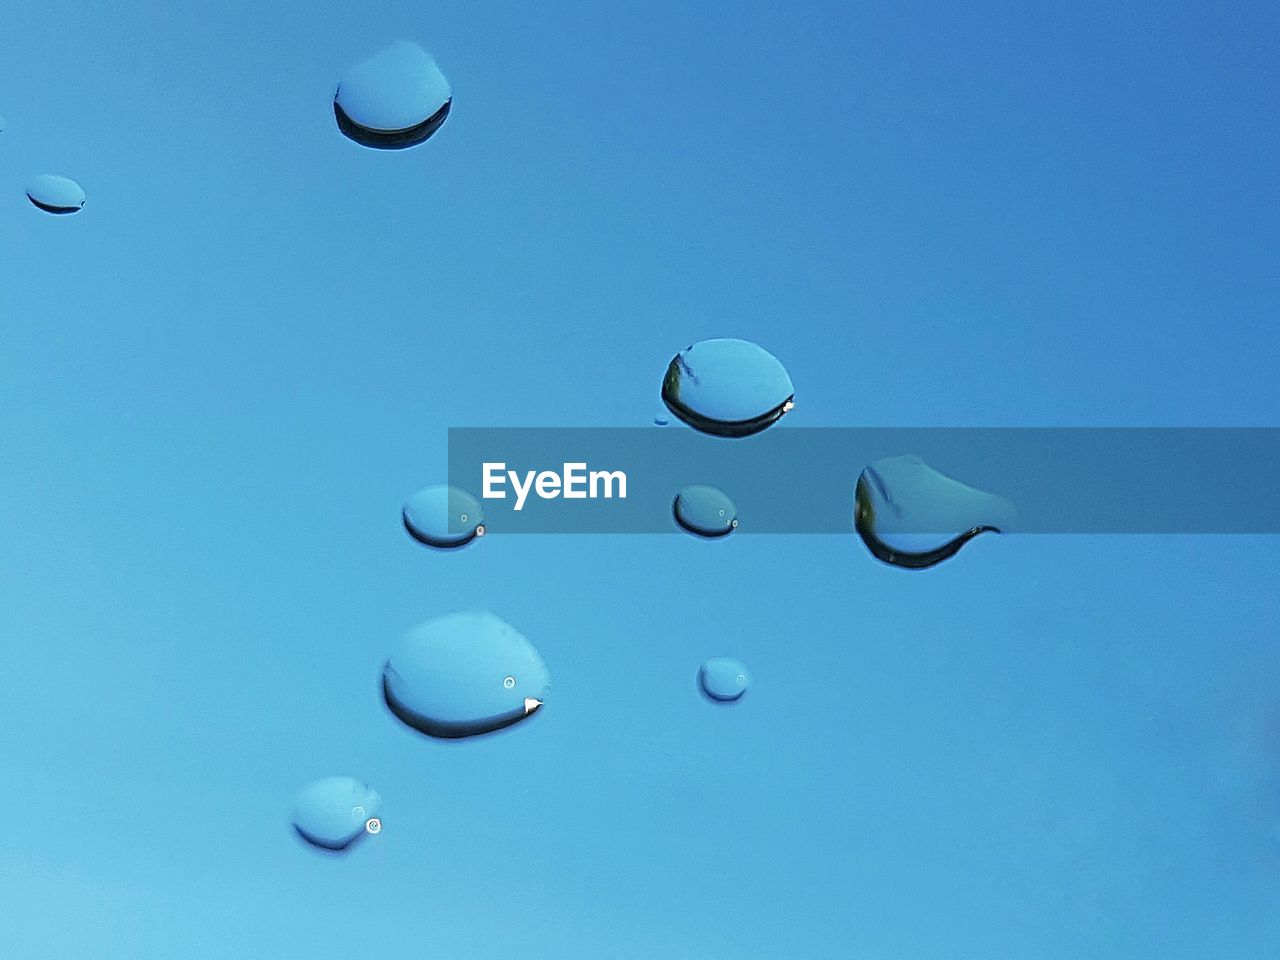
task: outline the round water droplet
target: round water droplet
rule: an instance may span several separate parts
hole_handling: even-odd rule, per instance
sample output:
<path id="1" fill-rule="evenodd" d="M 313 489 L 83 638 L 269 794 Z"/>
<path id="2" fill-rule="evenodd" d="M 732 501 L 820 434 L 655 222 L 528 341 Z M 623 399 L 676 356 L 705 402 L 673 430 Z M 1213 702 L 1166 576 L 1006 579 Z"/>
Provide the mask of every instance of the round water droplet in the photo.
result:
<path id="1" fill-rule="evenodd" d="M 856 484 L 854 528 L 875 558 L 889 564 L 914 569 L 929 568 L 956 554 L 963 546 L 979 534 L 1010 529 L 1015 513 L 1013 505 L 1002 497 L 972 488 L 938 471 L 914 455 L 878 459 L 863 470 Z"/>
<path id="2" fill-rule="evenodd" d="M 338 87 L 334 100 L 334 111 L 339 129 L 347 137 L 364 146 L 382 149 L 399 149 L 414 146 L 428 139 L 444 122 L 451 108 L 451 88 L 433 58 L 414 42 L 399 41 L 351 68 Z"/>
<path id="3" fill-rule="evenodd" d="M 51 214 L 71 214 L 79 212 L 86 202 L 85 192 L 79 184 L 69 178 L 50 174 L 35 176 L 28 184 L 26 190 L 29 200 L 38 208 Z"/>
<path id="4" fill-rule="evenodd" d="M 735 658 L 727 657 L 716 657 L 707 660 L 701 666 L 699 672 L 699 686 L 706 696 L 717 702 L 732 702 L 741 698 L 749 685 L 749 674 L 744 664 Z"/>
<path id="5" fill-rule="evenodd" d="M 676 496 L 673 505 L 673 515 L 678 524 L 687 531 L 703 537 L 719 537 L 729 534 L 737 527 L 737 509 L 726 493 L 713 486 L 696 484 L 683 487 Z"/>
<path id="6" fill-rule="evenodd" d="M 752 342 L 735 339 L 712 339 L 693 344 L 672 358 L 663 382 L 662 398 L 670 410 L 685 423 L 705 433 L 728 437 L 744 437 L 761 431 L 775 422 L 793 406 L 794 388 L 785 368 L 774 356 Z"/>
<path id="7" fill-rule="evenodd" d="M 293 817 L 293 825 L 300 836 L 313 845 L 329 850 L 343 850 L 366 832 L 366 821 L 369 816 L 376 816 L 381 803 L 379 795 L 365 783 L 349 776 L 331 776 L 314 781 L 303 788 L 296 798 Z"/>
<path id="8" fill-rule="evenodd" d="M 402 510 L 403 524 L 410 535 L 423 544 L 444 549 L 462 546 L 483 533 L 483 510 L 478 500 L 465 490 L 447 485 L 435 485 L 420 490 L 408 498 Z"/>
<path id="9" fill-rule="evenodd" d="M 548 671 L 538 652 L 526 638 L 499 617 L 486 613 L 455 613 L 423 623 L 408 632 L 383 668 L 383 693 L 387 704 L 398 720 L 433 737 L 458 738 L 487 733 L 516 723 L 533 711 L 526 710 L 526 697 L 545 702 L 550 683 Z"/>

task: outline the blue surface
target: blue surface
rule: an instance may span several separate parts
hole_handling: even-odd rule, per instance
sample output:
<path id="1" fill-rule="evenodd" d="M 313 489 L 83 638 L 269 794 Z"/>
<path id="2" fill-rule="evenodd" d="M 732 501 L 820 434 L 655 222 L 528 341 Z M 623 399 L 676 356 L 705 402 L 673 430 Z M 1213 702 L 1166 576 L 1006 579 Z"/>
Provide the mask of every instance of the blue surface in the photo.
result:
<path id="1" fill-rule="evenodd" d="M 701 338 L 745 337 L 784 359 L 798 403 L 779 426 L 1280 424 L 1276 382 L 1280 16 L 1275 4 L 1092 4 L 1048 12 L 1025 4 L 693 5 L 325 3 L 112 4 L 11 0 L 0 9 L 0 212 L 5 248 L 0 314 L 0 765 L 15 821 L 0 841 L 0 954 L 44 958 L 408 957 L 493 958 L 1264 958 L 1280 939 L 1280 675 L 1277 541 L 1264 537 L 981 537 L 939 568 L 913 573 L 876 564 L 852 532 L 846 537 L 498 537 L 449 553 L 422 549 L 398 522 L 405 495 L 442 478 L 448 425 L 646 425 L 672 353 Z M 398 724 L 379 702 L 378 667 L 405 630 L 430 616 L 489 607 L 529 637 L 554 671 L 555 697 L 534 721 L 477 741 L 438 744 Z M 430 142 L 406 151 L 362 150 L 335 129 L 332 92 L 346 68 L 397 38 L 414 38 L 437 58 L 456 95 L 450 118 Z M 338 772 L 369 782 L 383 797 L 383 829 L 343 856 L 321 855 L 290 836 L 290 804 L 301 784 Z M 706 704 L 692 682 L 700 661 L 728 650 L 752 667 L 752 691 L 731 710 Z M 78 180 L 90 201 L 74 218 L 43 215 L 22 193 L 29 177 L 52 169 Z"/>

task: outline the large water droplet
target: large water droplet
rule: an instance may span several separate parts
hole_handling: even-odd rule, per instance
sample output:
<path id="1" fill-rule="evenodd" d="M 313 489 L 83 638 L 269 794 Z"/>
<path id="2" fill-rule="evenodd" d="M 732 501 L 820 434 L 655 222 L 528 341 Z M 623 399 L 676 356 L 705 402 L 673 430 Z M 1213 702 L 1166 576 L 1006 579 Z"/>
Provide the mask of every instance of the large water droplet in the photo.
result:
<path id="1" fill-rule="evenodd" d="M 491 613 L 454 613 L 423 623 L 409 631 L 383 667 L 383 689 L 386 703 L 399 720 L 433 737 L 458 738 L 487 733 L 509 726 L 534 712 L 545 701 L 550 684 L 548 670 L 534 646 L 509 624 Z"/>
<path id="2" fill-rule="evenodd" d="M 35 177 L 27 184 L 26 193 L 30 201 L 41 210 L 54 214 L 73 214 L 82 209 L 86 201 L 86 196 L 82 187 L 75 181 L 65 177 L 51 174 L 44 174 Z"/>
<path id="3" fill-rule="evenodd" d="M 410 535 L 423 544 L 438 548 L 453 548 L 461 546 L 484 533 L 483 512 L 480 502 L 468 492 L 456 487 L 442 484 L 428 487 L 418 491 L 408 498 L 402 510 L 403 524 Z"/>
<path id="4" fill-rule="evenodd" d="M 794 389 L 787 371 L 774 356 L 752 342 L 735 339 L 712 339 L 693 344 L 675 356 L 670 363 L 663 382 L 662 399 L 676 416 L 694 428 L 709 434 L 728 437 L 743 437 L 759 432 L 776 421 L 793 406 Z"/>
<path id="5" fill-rule="evenodd" d="M 330 850 L 343 850 L 367 832 L 368 820 L 379 817 L 382 798 L 365 783 L 349 776 L 332 776 L 313 781 L 300 791 L 295 802 L 293 823 L 298 834 L 313 845 Z"/>
<path id="6" fill-rule="evenodd" d="M 741 698 L 749 686 L 750 678 L 746 666 L 740 661 L 731 657 L 715 657 L 707 660 L 701 665 L 699 672 L 699 686 L 706 695 L 716 702 L 732 702 Z"/>
<path id="7" fill-rule="evenodd" d="M 855 528 L 873 556 L 889 564 L 918 569 L 932 566 L 956 554 L 967 542 L 983 532 L 1007 531 L 1016 513 L 1011 503 L 1000 496 L 972 488 L 934 469 L 913 455 L 878 459 L 863 470 L 856 485 Z"/>
<path id="8" fill-rule="evenodd" d="M 696 484 L 683 487 L 676 496 L 673 505 L 673 514 L 678 524 L 687 531 L 705 537 L 719 537 L 729 534 L 737 527 L 737 511 L 735 505 L 728 495 L 714 486 Z"/>
<path id="9" fill-rule="evenodd" d="M 365 146 L 383 149 L 407 148 L 424 142 L 443 124 L 451 108 L 451 88 L 433 58 L 413 42 L 399 41 L 351 68 L 338 87 L 334 100 L 334 112 L 340 131 L 352 140 Z"/>

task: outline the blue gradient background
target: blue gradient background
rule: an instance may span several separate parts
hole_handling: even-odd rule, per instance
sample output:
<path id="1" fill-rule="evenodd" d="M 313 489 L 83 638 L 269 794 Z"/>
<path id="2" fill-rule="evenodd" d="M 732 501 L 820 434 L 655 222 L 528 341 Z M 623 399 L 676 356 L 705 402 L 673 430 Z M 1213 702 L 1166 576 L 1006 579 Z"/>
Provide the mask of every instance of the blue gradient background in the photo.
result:
<path id="1" fill-rule="evenodd" d="M 0 11 L 0 225 L 0 775 L 11 823 L 0 839 L 0 955 L 18 958 L 889 958 L 1271 957 L 1280 934 L 1280 701 L 1276 540 L 1264 537 L 994 537 L 919 575 L 880 566 L 850 537 L 496 537 L 452 556 L 423 551 L 397 525 L 402 497 L 443 475 L 447 426 L 628 426 L 649 421 L 665 364 L 678 348 L 709 335 L 753 338 L 784 360 L 798 389 L 791 425 L 1276 425 L 1280 14 L 1274 4 L 1084 4 L 1054 13 L 1019 4 L 644 4 L 624 11 L 597 4 L 83 3 L 11 0 Z M 403 630 L 427 616 L 487 605 L 535 641 L 553 673 L 554 699 L 530 722 L 480 743 L 437 744 L 398 726 L 378 703 L 378 665 Z M 453 115 L 430 143 L 398 154 L 359 149 L 335 131 L 330 98 L 344 68 L 402 36 L 432 49 L 456 90 Z M 385 830 L 343 858 L 315 854 L 289 835 L 288 809 L 300 784 L 331 772 L 366 777 L 385 797 Z M 722 653 L 745 660 L 754 685 L 740 705 L 716 709 L 694 692 L 698 661 Z M 22 188 L 39 171 L 76 177 L 89 195 L 81 215 L 55 219 L 30 207 Z"/>

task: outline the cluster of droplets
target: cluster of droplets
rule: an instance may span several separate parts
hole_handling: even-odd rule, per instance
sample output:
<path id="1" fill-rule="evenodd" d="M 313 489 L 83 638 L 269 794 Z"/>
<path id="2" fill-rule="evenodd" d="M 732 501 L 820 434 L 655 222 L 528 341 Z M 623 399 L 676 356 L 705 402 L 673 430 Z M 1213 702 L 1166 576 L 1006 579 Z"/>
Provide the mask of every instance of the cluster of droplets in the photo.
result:
<path id="1" fill-rule="evenodd" d="M 487 734 L 519 723 L 543 705 L 550 689 L 549 673 L 535 647 L 513 627 L 491 613 L 468 612 L 442 616 L 411 629 L 383 665 L 382 693 L 389 711 L 406 726 L 434 738 L 453 739 Z M 881 459 L 867 466 L 856 482 L 854 528 L 875 558 L 900 567 L 925 568 L 949 558 L 978 533 L 1003 529 L 1013 513 L 1009 503 L 941 474 L 914 456 Z M 783 364 L 761 346 L 739 339 L 714 339 L 693 344 L 672 358 L 662 382 L 661 398 L 667 410 L 685 424 L 710 437 L 740 439 L 759 433 L 776 423 L 794 407 L 794 386 Z M 484 517 L 479 499 L 465 490 L 442 484 L 427 487 L 409 496 L 402 507 L 402 524 L 415 541 L 439 551 L 455 551 L 485 534 Z M 675 493 L 671 515 L 680 529 L 701 539 L 723 539 L 738 528 L 738 508 L 728 493 L 709 483 L 690 483 Z M 697 688 L 710 704 L 723 705 L 740 702 L 751 682 L 748 667 L 735 657 L 719 656 L 705 660 L 697 670 Z M 670 418 L 660 413 L 653 422 L 664 427 Z M 432 105 L 423 99 L 418 114 Z"/>
<path id="2" fill-rule="evenodd" d="M 550 687 L 549 671 L 537 650 L 523 634 L 494 614 L 484 611 L 453 613 L 424 622 L 408 631 L 386 659 L 381 676 L 382 697 L 390 713 L 406 726 L 431 738 L 452 739 L 482 736 L 511 726 L 534 714 L 546 700 Z M 335 91 L 332 107 L 339 132 L 360 146 L 381 150 L 406 149 L 423 143 L 442 126 L 452 107 L 452 89 L 433 58 L 416 44 L 401 40 L 348 69 Z M 351 777 L 329 777 L 307 785 L 298 796 L 293 822 L 298 835 L 314 846 L 331 851 L 346 850 L 361 837 L 381 832 L 380 798 L 370 787 Z M 416 490 L 401 507 L 403 529 L 417 542 L 440 552 L 456 551 L 486 534 L 482 503 L 468 491 L 445 483 Z"/>
<path id="3" fill-rule="evenodd" d="M 1011 503 L 998 496 L 975 489 L 937 471 L 913 455 L 877 460 L 863 470 L 855 485 L 854 528 L 873 556 L 887 564 L 914 569 L 929 568 L 952 556 L 978 534 L 1009 529 L 1014 513 Z M 794 386 L 783 364 L 760 345 L 737 339 L 712 339 L 693 344 L 672 357 L 662 382 L 661 398 L 669 411 L 698 432 L 721 438 L 744 438 L 760 432 L 776 423 L 794 407 Z M 703 538 L 721 538 L 737 528 L 737 509 L 727 494 L 708 484 L 693 484 L 678 491 L 673 503 L 674 520 L 683 530 Z M 664 426 L 670 421 L 660 414 L 654 422 Z"/>
<path id="4" fill-rule="evenodd" d="M 489 734 L 524 721 L 544 705 L 551 687 L 548 669 L 534 645 L 512 626 L 490 612 L 460 612 L 434 618 L 411 629 L 386 659 L 381 675 L 383 699 L 391 714 L 408 727 L 432 738 L 455 739 Z M 864 469 L 855 486 L 854 528 L 875 558 L 900 567 L 925 568 L 946 560 L 979 533 L 1004 529 L 1013 511 L 1007 502 L 947 477 L 913 456 L 879 460 Z M 699 432 L 717 438 L 742 439 L 776 424 L 794 405 L 794 387 L 785 366 L 763 347 L 746 340 L 723 338 L 694 343 L 672 357 L 661 384 L 661 399 L 667 412 Z M 433 58 L 415 43 L 399 41 L 350 68 L 337 87 L 332 107 L 339 132 L 362 147 L 381 150 L 406 149 L 423 143 L 441 128 L 452 108 L 452 89 Z M 330 776 L 308 783 L 297 795 L 292 821 L 297 834 L 317 849 L 343 852 L 362 837 L 381 832 L 381 798 L 373 788 L 352 776 Z M 456 551 L 486 534 L 483 510 L 477 497 L 457 487 L 439 483 L 409 495 L 400 511 L 403 527 L 414 540 L 437 551 Z M 728 494 L 709 483 L 690 483 L 675 493 L 671 516 L 681 530 L 703 539 L 723 539 L 738 528 L 738 509 Z M 750 685 L 748 668 L 734 657 L 718 656 L 703 661 L 697 673 L 698 689 L 713 704 L 737 703 Z M 61 175 L 43 174 L 30 179 L 25 194 L 37 209 L 55 215 L 73 214 L 85 207 L 85 192 L 77 182 Z M 653 418 L 660 427 L 671 423 L 665 410 Z"/>

